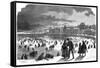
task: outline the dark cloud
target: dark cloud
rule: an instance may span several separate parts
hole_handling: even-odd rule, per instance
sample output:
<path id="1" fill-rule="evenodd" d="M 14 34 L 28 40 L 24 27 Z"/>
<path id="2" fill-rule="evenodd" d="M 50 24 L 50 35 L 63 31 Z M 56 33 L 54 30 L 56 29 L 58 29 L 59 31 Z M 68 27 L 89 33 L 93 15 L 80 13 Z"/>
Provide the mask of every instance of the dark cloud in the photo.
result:
<path id="1" fill-rule="evenodd" d="M 89 12 L 84 14 L 87 16 L 92 15 L 95 15 L 91 9 L 90 8 L 80 7 L 71 7 L 78 12 L 82 12 L 87 11 Z"/>
<path id="2" fill-rule="evenodd" d="M 68 20 L 65 18 L 57 19 L 56 16 L 44 15 L 41 14 L 45 13 L 52 11 L 55 11 L 57 13 L 63 12 L 69 14 L 67 15 L 72 15 L 73 13 L 73 9 L 77 11 L 78 12 L 82 12 L 86 10 L 89 12 L 84 15 L 89 16 L 90 14 L 94 15 L 94 14 L 90 8 L 85 8 L 81 7 L 83 8 L 79 7 L 66 7 L 54 6 L 40 5 L 27 5 L 26 7 L 21 9 L 21 13 L 20 11 L 17 16 L 17 20 L 18 30 L 21 30 L 19 29 L 24 30 L 31 30 L 36 29 L 40 27 L 43 27 L 47 25 L 54 25 L 56 24 L 52 22 L 55 21 L 61 21 L 72 22 L 76 22 L 73 20 Z"/>
<path id="3" fill-rule="evenodd" d="M 47 25 L 51 25 L 55 24 L 51 22 L 54 21 L 65 21 L 72 22 L 72 21 L 64 19 L 57 19 L 54 17 L 50 16 L 42 15 L 42 13 L 45 13 L 49 11 L 55 11 L 59 13 L 60 12 L 65 12 L 69 14 L 70 16 L 72 13 L 72 9 L 70 8 L 64 8 L 56 6 L 52 6 L 42 5 L 27 5 L 26 7 L 21 9 L 21 12 L 19 12 L 17 18 L 18 28 L 23 30 L 25 27 L 25 30 L 36 29 L 34 28 L 39 27 L 45 25 L 45 26 Z M 28 25 L 25 25 L 26 24 Z"/>
<path id="4" fill-rule="evenodd" d="M 60 12 L 64 12 L 70 15 L 72 15 L 73 11 L 72 12 L 73 9 L 69 7 L 65 7 L 57 6 L 50 6 L 49 11 L 55 11 L 59 13 Z"/>

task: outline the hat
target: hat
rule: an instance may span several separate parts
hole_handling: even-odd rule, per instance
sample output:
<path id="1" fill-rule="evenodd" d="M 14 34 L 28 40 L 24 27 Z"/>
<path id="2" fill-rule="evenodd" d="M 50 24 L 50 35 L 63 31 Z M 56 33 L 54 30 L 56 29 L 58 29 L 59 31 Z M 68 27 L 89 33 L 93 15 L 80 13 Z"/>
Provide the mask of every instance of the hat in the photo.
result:
<path id="1" fill-rule="evenodd" d="M 66 39 L 69 40 L 69 38 Z"/>

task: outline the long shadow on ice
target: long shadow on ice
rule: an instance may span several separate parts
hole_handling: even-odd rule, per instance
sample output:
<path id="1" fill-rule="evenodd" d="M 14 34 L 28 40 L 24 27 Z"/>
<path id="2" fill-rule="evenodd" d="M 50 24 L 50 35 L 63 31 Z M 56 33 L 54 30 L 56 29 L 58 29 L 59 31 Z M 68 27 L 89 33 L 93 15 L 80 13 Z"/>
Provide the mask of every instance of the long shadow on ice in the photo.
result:
<path id="1" fill-rule="evenodd" d="M 76 57 L 75 61 L 80 61 L 81 60 L 86 56 L 80 56 Z"/>
<path id="2" fill-rule="evenodd" d="M 57 61 L 60 62 L 67 62 L 68 60 L 68 62 L 74 59 L 62 58 L 59 60 Z"/>

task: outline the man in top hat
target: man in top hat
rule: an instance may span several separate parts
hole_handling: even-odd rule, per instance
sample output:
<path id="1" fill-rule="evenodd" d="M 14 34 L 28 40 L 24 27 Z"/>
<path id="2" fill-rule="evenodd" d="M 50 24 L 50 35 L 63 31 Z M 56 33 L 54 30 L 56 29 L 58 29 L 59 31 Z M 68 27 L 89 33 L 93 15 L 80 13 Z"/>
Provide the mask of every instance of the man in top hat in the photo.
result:
<path id="1" fill-rule="evenodd" d="M 74 48 L 73 43 L 68 37 L 67 40 L 68 41 L 67 45 L 69 49 L 68 53 L 69 51 L 69 57 L 67 58 L 70 58 L 70 53 L 72 53 L 72 57 L 73 57 L 72 59 L 74 59 L 74 52 L 73 53 Z"/>

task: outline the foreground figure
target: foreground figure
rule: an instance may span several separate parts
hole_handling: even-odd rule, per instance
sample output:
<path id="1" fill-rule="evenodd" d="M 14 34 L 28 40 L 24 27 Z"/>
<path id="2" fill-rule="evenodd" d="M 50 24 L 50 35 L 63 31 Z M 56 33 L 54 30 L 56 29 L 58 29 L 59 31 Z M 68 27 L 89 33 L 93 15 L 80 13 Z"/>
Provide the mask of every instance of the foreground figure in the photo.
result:
<path id="1" fill-rule="evenodd" d="M 74 51 L 73 42 L 71 40 L 70 41 L 68 37 L 66 41 L 65 39 L 64 42 L 62 46 L 62 56 L 67 59 L 71 58 L 70 57 L 70 55 L 71 53 L 73 58 L 71 59 L 74 59 L 74 54 L 73 49 Z"/>

